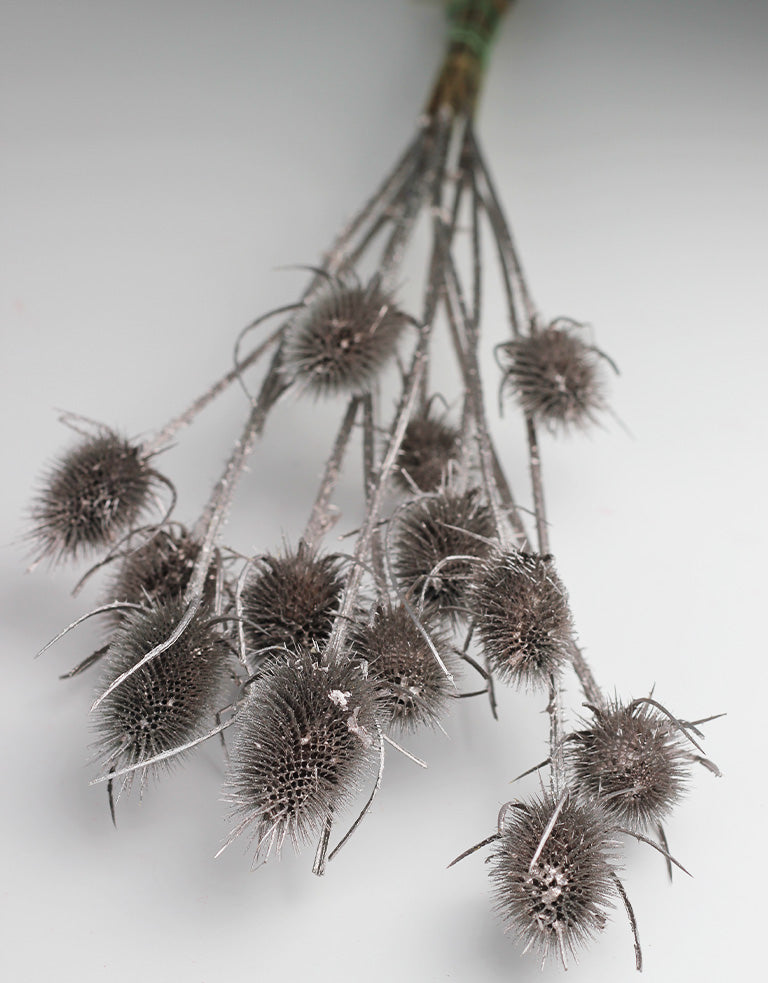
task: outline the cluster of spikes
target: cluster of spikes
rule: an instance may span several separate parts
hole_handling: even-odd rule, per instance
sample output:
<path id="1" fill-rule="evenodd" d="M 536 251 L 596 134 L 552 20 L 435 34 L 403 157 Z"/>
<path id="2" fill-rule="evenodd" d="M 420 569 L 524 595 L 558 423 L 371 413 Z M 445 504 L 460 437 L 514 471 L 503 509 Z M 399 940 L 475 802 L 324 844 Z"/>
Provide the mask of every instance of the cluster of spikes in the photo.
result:
<path id="1" fill-rule="evenodd" d="M 506 0 L 466 0 L 449 4 L 449 48 L 415 137 L 373 196 L 335 239 L 299 300 L 255 320 L 236 339 L 233 368 L 148 440 L 130 440 L 106 426 L 67 416 L 79 439 L 51 468 L 31 511 L 35 562 L 93 561 L 83 580 L 104 573 L 103 603 L 61 633 L 96 615 L 105 627 L 105 643 L 65 675 L 70 678 L 97 664 L 100 675 L 92 711 L 96 761 L 113 812 L 138 775 L 141 786 L 217 734 L 227 749 L 223 789 L 232 811 L 229 842 L 244 837 L 256 864 L 280 853 L 284 844 L 317 844 L 313 869 L 320 875 L 362 820 L 381 786 L 387 747 L 419 760 L 394 740 L 425 727 L 443 728 L 457 698 L 484 695 L 495 717 L 497 685 L 516 687 L 543 701 L 549 716 L 549 752 L 540 796 L 505 804 L 493 834 L 458 858 L 490 845 L 489 869 L 498 913 L 523 948 L 566 961 L 599 934 L 617 902 L 628 912 L 639 970 L 641 959 L 635 917 L 620 877 L 623 836 L 639 838 L 673 864 L 663 826 L 686 790 L 696 763 L 718 773 L 701 748 L 703 721 L 682 721 L 651 696 L 624 701 L 604 697 L 577 644 L 568 596 L 549 545 L 539 435 L 575 433 L 598 422 L 607 410 L 606 377 L 613 364 L 590 340 L 588 328 L 568 318 L 544 319 L 535 305 L 472 122 L 485 57 Z M 341 419 L 305 527 L 290 544 L 247 558 L 222 542 L 222 524 L 258 436 L 286 398 L 337 400 Z M 201 515 L 189 526 L 178 520 L 174 484 L 156 468 L 163 450 L 222 390 L 239 381 L 247 395 L 244 427 Z M 484 279 L 488 266 L 496 267 L 507 303 L 506 323 L 493 324 L 499 398 L 520 415 L 522 453 L 529 459 L 534 521 L 517 504 L 489 429 L 481 369 Z M 333 496 L 354 436 L 362 447 L 364 503 L 352 550 L 342 554 L 323 543 L 338 517 Z M 420 309 L 407 311 L 397 294 L 421 222 L 430 232 Z M 431 352 L 447 338 L 462 382 L 457 393 L 430 384 Z M 570 720 L 562 703 L 563 677 L 573 670 L 583 691 L 587 716 Z M 350 808 L 358 814 L 332 847 L 333 827 Z M 272 319 L 278 325 L 247 350 L 247 340 Z M 245 379 L 266 359 L 253 394 Z M 485 263 L 483 248 L 489 238 L 498 261 Z"/>

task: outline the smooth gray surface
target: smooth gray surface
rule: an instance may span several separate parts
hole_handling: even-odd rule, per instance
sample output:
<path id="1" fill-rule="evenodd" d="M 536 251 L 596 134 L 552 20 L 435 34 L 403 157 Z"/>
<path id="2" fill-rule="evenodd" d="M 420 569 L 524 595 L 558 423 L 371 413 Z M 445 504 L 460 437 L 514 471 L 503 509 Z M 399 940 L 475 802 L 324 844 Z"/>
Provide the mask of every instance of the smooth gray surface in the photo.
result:
<path id="1" fill-rule="evenodd" d="M 275 268 L 316 261 L 342 222 L 369 193 L 408 138 L 442 50 L 438 4 L 336 0 L 283 2 L 50 3 L 3 4 L 2 99 L 2 410 L 5 456 L 0 536 L 5 713 L 2 728 L 3 862 L 0 963 L 17 980 L 170 980 L 333 979 L 342 981 L 550 979 L 562 971 L 520 958 L 489 910 L 488 881 L 480 855 L 447 872 L 451 857 L 490 832 L 513 776 L 543 757 L 547 730 L 539 701 L 505 692 L 498 724 L 479 700 L 457 705 L 446 738 L 431 734 L 408 743 L 431 764 L 426 774 L 392 754 L 376 809 L 322 881 L 311 877 L 311 850 L 251 874 L 241 845 L 212 860 L 229 827 L 219 796 L 222 756 L 211 746 L 144 797 L 121 802 L 118 832 L 111 828 L 103 788 L 90 789 L 88 708 L 95 679 L 63 683 L 56 679 L 97 642 L 97 629 L 85 630 L 34 662 L 33 651 L 98 597 L 96 588 L 72 600 L 70 570 L 24 576 L 23 514 L 43 465 L 67 442 L 54 408 L 68 409 L 138 435 L 155 429 L 228 366 L 235 334 L 251 317 L 298 297 L 305 275 Z M 630 846 L 625 881 L 638 917 L 649 981 L 750 979 L 766 916 L 762 879 L 764 660 L 766 257 L 765 3 L 742 0 L 520 0 L 496 46 L 478 126 L 541 309 L 585 320 L 623 371 L 612 387 L 612 406 L 633 437 L 614 422 L 584 438 L 542 444 L 553 541 L 583 644 L 601 683 L 625 696 L 654 693 L 682 716 L 729 713 L 708 728 L 707 749 L 726 774 L 718 781 L 702 771 L 668 830 L 673 851 L 696 875 L 667 886 L 661 860 Z M 275 415 L 239 494 L 225 538 L 245 551 L 274 548 L 301 529 L 337 410 L 287 402 Z M 233 392 L 184 436 L 165 461 L 180 490 L 180 517 L 191 520 L 203 501 L 245 413 L 242 394 Z M 571 983 L 634 979 L 628 927 L 619 912 L 604 936 L 567 974 Z M 528 501 L 522 444 L 513 425 L 495 428 L 521 499 Z M 342 487 L 342 503 L 355 503 L 360 481 L 355 466 Z M 490 307 L 488 343 L 503 338 L 502 315 Z"/>

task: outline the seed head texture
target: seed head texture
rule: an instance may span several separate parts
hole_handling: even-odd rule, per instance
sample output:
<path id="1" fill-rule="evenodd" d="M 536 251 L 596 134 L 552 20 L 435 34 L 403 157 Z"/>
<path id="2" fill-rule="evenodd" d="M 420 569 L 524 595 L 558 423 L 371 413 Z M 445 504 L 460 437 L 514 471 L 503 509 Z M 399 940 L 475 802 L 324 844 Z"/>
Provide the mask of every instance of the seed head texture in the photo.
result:
<path id="1" fill-rule="evenodd" d="M 153 475 L 139 449 L 110 430 L 103 430 L 96 435 L 86 438 L 65 454 L 53 465 L 44 486 L 32 508 L 33 529 L 30 536 L 37 544 L 40 556 L 56 561 L 74 559 L 110 545 L 133 525 L 148 503 L 153 483 Z"/>
<path id="2" fill-rule="evenodd" d="M 558 327 L 559 321 L 545 329 L 506 344 L 502 349 L 507 361 L 503 386 L 513 393 L 524 411 L 554 431 L 585 427 L 592 423 L 605 407 L 600 361 L 603 356 L 579 338 L 571 327 Z"/>
<path id="3" fill-rule="evenodd" d="M 424 636 L 404 607 L 400 605 L 396 607 L 379 606 L 370 624 L 356 630 L 353 634 L 352 648 L 356 656 L 367 661 L 370 678 L 382 686 L 382 708 L 392 727 L 404 731 L 413 731 L 424 725 L 432 726 L 442 718 L 453 695 L 452 686 L 441 668 Z M 453 662 L 441 633 L 428 624 L 425 628 L 449 670 Z"/>
<path id="4" fill-rule="evenodd" d="M 549 834 L 543 837 L 558 804 L 548 795 L 508 809 L 502 833 L 491 856 L 490 876 L 494 884 L 496 908 L 524 948 L 537 950 L 543 958 L 559 956 L 565 964 L 568 954 L 574 954 L 604 928 L 615 891 L 613 876 L 613 845 L 606 821 L 597 809 L 567 798 Z"/>
<path id="5" fill-rule="evenodd" d="M 566 662 L 572 637 L 572 622 L 565 589 L 556 574 L 550 557 L 516 551 L 493 553 L 481 568 L 472 591 L 473 622 L 482 644 L 483 651 L 493 671 L 505 682 L 534 688 L 546 685 L 551 674 L 558 671 Z"/>
<path id="6" fill-rule="evenodd" d="M 397 530 L 393 568 L 398 581 L 418 604 L 422 597 L 427 615 L 437 614 L 457 622 L 465 616 L 464 608 L 474 565 L 473 558 L 483 558 L 490 550 L 490 545 L 484 540 L 495 533 L 492 515 L 476 489 L 461 493 L 445 489 L 439 493 L 419 499 L 405 509 Z"/>
<path id="7" fill-rule="evenodd" d="M 274 843 L 279 849 L 287 835 L 298 846 L 320 832 L 331 810 L 341 807 L 355 795 L 375 755 L 376 725 L 376 691 L 353 662 L 318 664 L 306 653 L 293 660 L 272 662 L 251 689 L 248 700 L 240 711 L 238 732 L 231 753 L 231 765 L 225 793 L 243 827 L 251 827 L 257 840 L 257 856 L 263 848 L 268 854 Z"/>
<path id="8" fill-rule="evenodd" d="M 113 768 L 129 766 L 175 748 L 201 734 L 212 722 L 215 714 L 229 702 L 230 674 L 230 651 L 218 627 L 198 615 L 176 642 L 130 676 L 102 701 L 95 712 L 96 749 L 100 758 Z M 114 632 L 105 658 L 102 689 L 133 666 L 150 650 L 167 639 L 182 617 L 184 606 L 178 600 L 143 611 L 128 611 Z"/>
<path id="9" fill-rule="evenodd" d="M 319 396 L 329 396 L 341 392 L 363 394 L 370 390 L 379 372 L 394 354 L 398 338 L 408 319 L 374 281 L 366 288 L 341 282 L 334 282 L 301 312 L 285 344 L 285 366 L 299 383 Z"/>
<path id="10" fill-rule="evenodd" d="M 326 642 L 330 634 L 344 588 L 344 579 L 341 569 L 341 558 L 335 554 L 320 555 L 301 544 L 295 552 L 289 551 L 282 556 L 268 555 L 257 559 L 242 591 L 245 638 L 253 651 L 267 650 L 267 656 L 282 648 L 291 653 L 316 650 Z"/>
<path id="11" fill-rule="evenodd" d="M 593 797 L 600 802 L 605 812 L 617 822 L 641 833 L 667 818 L 685 792 L 688 782 L 692 757 L 680 732 L 673 723 L 654 707 L 643 703 L 624 705 L 615 700 L 607 706 L 595 710 L 591 725 L 573 734 L 566 746 L 566 754 L 576 786 L 585 797 Z"/>

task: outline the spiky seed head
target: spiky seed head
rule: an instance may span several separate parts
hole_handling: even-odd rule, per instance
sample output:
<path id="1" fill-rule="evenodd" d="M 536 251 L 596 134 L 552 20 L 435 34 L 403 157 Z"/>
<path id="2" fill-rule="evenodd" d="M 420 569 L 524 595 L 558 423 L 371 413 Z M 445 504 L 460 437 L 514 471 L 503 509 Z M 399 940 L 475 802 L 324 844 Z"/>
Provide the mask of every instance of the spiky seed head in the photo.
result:
<path id="1" fill-rule="evenodd" d="M 412 482 L 423 492 L 436 491 L 444 481 L 450 465 L 459 459 L 460 443 L 458 431 L 444 420 L 432 416 L 427 412 L 422 412 L 411 419 L 407 425 L 396 462 L 395 476 L 398 483 L 405 491 L 413 491 Z"/>
<path id="2" fill-rule="evenodd" d="M 493 516 L 477 489 L 460 492 L 446 488 L 436 494 L 417 499 L 405 509 L 397 525 L 393 566 L 397 580 L 416 604 L 422 603 L 427 616 L 439 615 L 458 621 L 464 617 L 467 594 L 475 563 L 472 558 L 484 558 L 492 548 L 487 540 L 495 534 Z"/>
<path id="3" fill-rule="evenodd" d="M 397 340 L 409 318 L 395 306 L 391 296 L 382 290 L 376 279 L 366 287 L 336 279 L 299 314 L 285 342 L 284 355 L 286 369 L 301 384 L 319 396 L 333 395 L 340 392 L 363 394 L 370 390 L 379 372 L 395 353 Z"/>
<path id="4" fill-rule="evenodd" d="M 559 320 L 542 330 L 507 344 L 502 349 L 507 361 L 503 386 L 514 394 L 523 410 L 552 430 L 582 428 L 592 423 L 605 407 L 603 375 L 601 371 L 602 354 L 584 342 L 575 332 L 576 323 Z"/>
<path id="5" fill-rule="evenodd" d="M 555 572 L 552 557 L 516 551 L 496 552 L 477 570 L 472 592 L 473 623 L 484 653 L 493 671 L 506 682 L 535 688 L 546 685 L 552 673 L 556 672 L 566 663 L 573 630 L 566 590 Z"/>
<path id="6" fill-rule="evenodd" d="M 101 702 L 95 712 L 96 748 L 99 758 L 115 769 L 136 764 L 157 754 L 171 750 L 204 733 L 213 721 L 214 715 L 228 704 L 231 675 L 230 649 L 219 628 L 208 619 L 197 616 L 176 642 L 130 676 Z M 181 620 L 185 609 L 179 599 L 144 610 L 128 612 L 114 631 L 104 661 L 102 691 L 123 673 L 137 664 L 145 654 L 168 638 Z"/>
<path id="7" fill-rule="evenodd" d="M 140 447 L 130 443 L 111 430 L 103 429 L 98 434 L 87 437 L 61 457 L 52 467 L 32 509 L 33 528 L 29 537 L 37 543 L 40 558 L 48 557 L 54 562 L 66 559 L 74 559 L 110 545 L 133 525 L 149 503 L 154 483 L 154 473 L 149 467 Z"/>
<path id="8" fill-rule="evenodd" d="M 372 683 L 363 677 L 360 667 L 349 661 L 318 664 L 307 653 L 290 660 L 273 661 L 251 688 L 250 693 L 238 716 L 238 730 L 230 754 L 231 764 L 224 793 L 239 821 L 236 830 L 250 829 L 257 844 L 257 855 L 268 855 L 275 844 L 279 850 L 287 835 L 297 847 L 320 832 L 330 812 L 343 808 L 357 792 L 377 756 L 376 692 Z"/>
<path id="9" fill-rule="evenodd" d="M 242 600 L 245 638 L 253 652 L 265 651 L 268 657 L 274 649 L 283 648 L 291 653 L 320 650 L 329 638 L 346 583 L 341 568 L 342 558 L 336 554 L 319 555 L 302 542 L 295 552 L 289 550 L 282 556 L 267 555 L 256 560 L 242 591 Z"/>
<path id="10" fill-rule="evenodd" d="M 619 824 L 641 832 L 665 820 L 687 789 L 692 757 L 678 728 L 654 706 L 640 702 L 625 705 L 613 700 L 605 707 L 595 708 L 590 725 L 574 733 L 566 743 L 566 756 L 576 788 L 584 795 L 600 802 L 605 812 Z"/>
<path id="11" fill-rule="evenodd" d="M 381 710 L 391 726 L 402 731 L 412 731 L 424 725 L 433 726 L 442 718 L 453 695 L 451 683 L 438 663 L 426 639 L 403 606 L 379 605 L 370 623 L 352 631 L 351 647 L 355 657 L 367 661 L 369 677 L 379 685 Z M 423 626 L 449 671 L 455 668 L 454 661 L 441 631 L 428 622 Z"/>
<path id="12" fill-rule="evenodd" d="M 200 545 L 183 526 L 157 530 L 147 541 L 127 555 L 117 575 L 108 590 L 108 599 L 149 606 L 155 606 L 181 600 L 187 587 L 200 550 Z M 207 578 L 204 590 L 203 602 L 207 607 L 213 603 L 216 586 L 216 564 L 213 564 Z M 123 616 L 122 612 L 117 612 L 118 619 Z"/>
<path id="13" fill-rule="evenodd" d="M 546 796 L 508 808 L 502 830 L 490 859 L 490 876 L 494 884 L 496 909 L 526 950 L 536 949 L 545 961 L 548 956 L 560 957 L 565 965 L 568 954 L 573 955 L 603 929 L 616 892 L 614 874 L 615 847 L 606 821 L 599 809 L 568 797 L 536 857 L 557 806 L 552 797 Z"/>

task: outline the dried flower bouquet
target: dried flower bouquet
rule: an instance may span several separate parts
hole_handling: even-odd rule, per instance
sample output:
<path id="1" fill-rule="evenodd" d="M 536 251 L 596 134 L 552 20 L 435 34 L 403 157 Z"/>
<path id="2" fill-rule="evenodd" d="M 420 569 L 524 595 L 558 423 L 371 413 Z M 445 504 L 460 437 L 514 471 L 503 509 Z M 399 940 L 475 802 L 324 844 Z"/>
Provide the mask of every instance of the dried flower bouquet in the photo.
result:
<path id="1" fill-rule="evenodd" d="M 625 909 L 634 938 L 636 967 L 643 967 L 635 916 L 619 874 L 625 836 L 640 840 L 676 867 L 663 827 L 698 766 L 719 773 L 702 748 L 702 720 L 686 720 L 651 694 L 624 700 L 604 694 L 580 649 L 565 584 L 558 573 L 545 504 L 540 434 L 572 439 L 610 414 L 609 383 L 616 367 L 582 324 L 567 318 L 548 319 L 537 308 L 475 128 L 476 105 L 487 60 L 507 0 L 456 0 L 448 4 L 448 51 L 411 142 L 376 191 L 330 245 L 299 299 L 259 317 L 237 336 L 234 367 L 150 438 L 127 438 L 106 425 L 66 415 L 79 439 L 51 468 L 31 512 L 35 562 L 92 561 L 81 582 L 104 574 L 103 603 L 61 632 L 97 615 L 107 629 L 104 644 L 66 674 L 70 678 L 97 665 L 101 680 L 92 709 L 98 760 L 113 819 L 118 797 L 217 734 L 226 742 L 228 763 L 224 789 L 233 810 L 230 841 L 249 836 L 254 863 L 264 861 L 290 841 L 298 848 L 316 842 L 314 872 L 321 875 L 364 818 L 382 787 L 386 749 L 407 754 L 407 735 L 422 727 L 440 727 L 453 699 L 484 696 L 496 716 L 498 686 L 518 687 L 547 708 L 550 752 L 534 769 L 542 773 L 540 795 L 505 803 L 492 833 L 457 859 L 487 846 L 497 908 L 523 949 L 567 961 L 601 932 L 612 907 Z M 336 401 L 341 416 L 307 522 L 292 540 L 247 557 L 222 538 L 223 524 L 258 440 L 285 400 Z M 181 521 L 173 482 L 162 470 L 162 452 L 230 384 L 244 389 L 245 422 L 203 511 L 191 524 Z M 507 416 L 521 415 L 534 506 L 532 516 L 518 504 L 487 419 L 496 394 Z M 328 545 L 338 514 L 333 497 L 356 433 L 362 434 L 362 519 L 349 547 Z M 508 309 L 504 333 L 483 323 L 483 297 L 491 278 L 498 278 Z M 452 349 L 459 384 L 452 391 L 434 369 L 436 345 Z M 562 706 L 563 679 L 573 671 L 586 700 L 578 718 Z M 405 272 L 422 278 L 422 306 L 411 311 L 398 295 Z M 481 376 L 482 346 L 494 348 L 499 374 L 490 382 Z M 361 798 L 357 816 L 330 847 L 338 817 Z"/>

